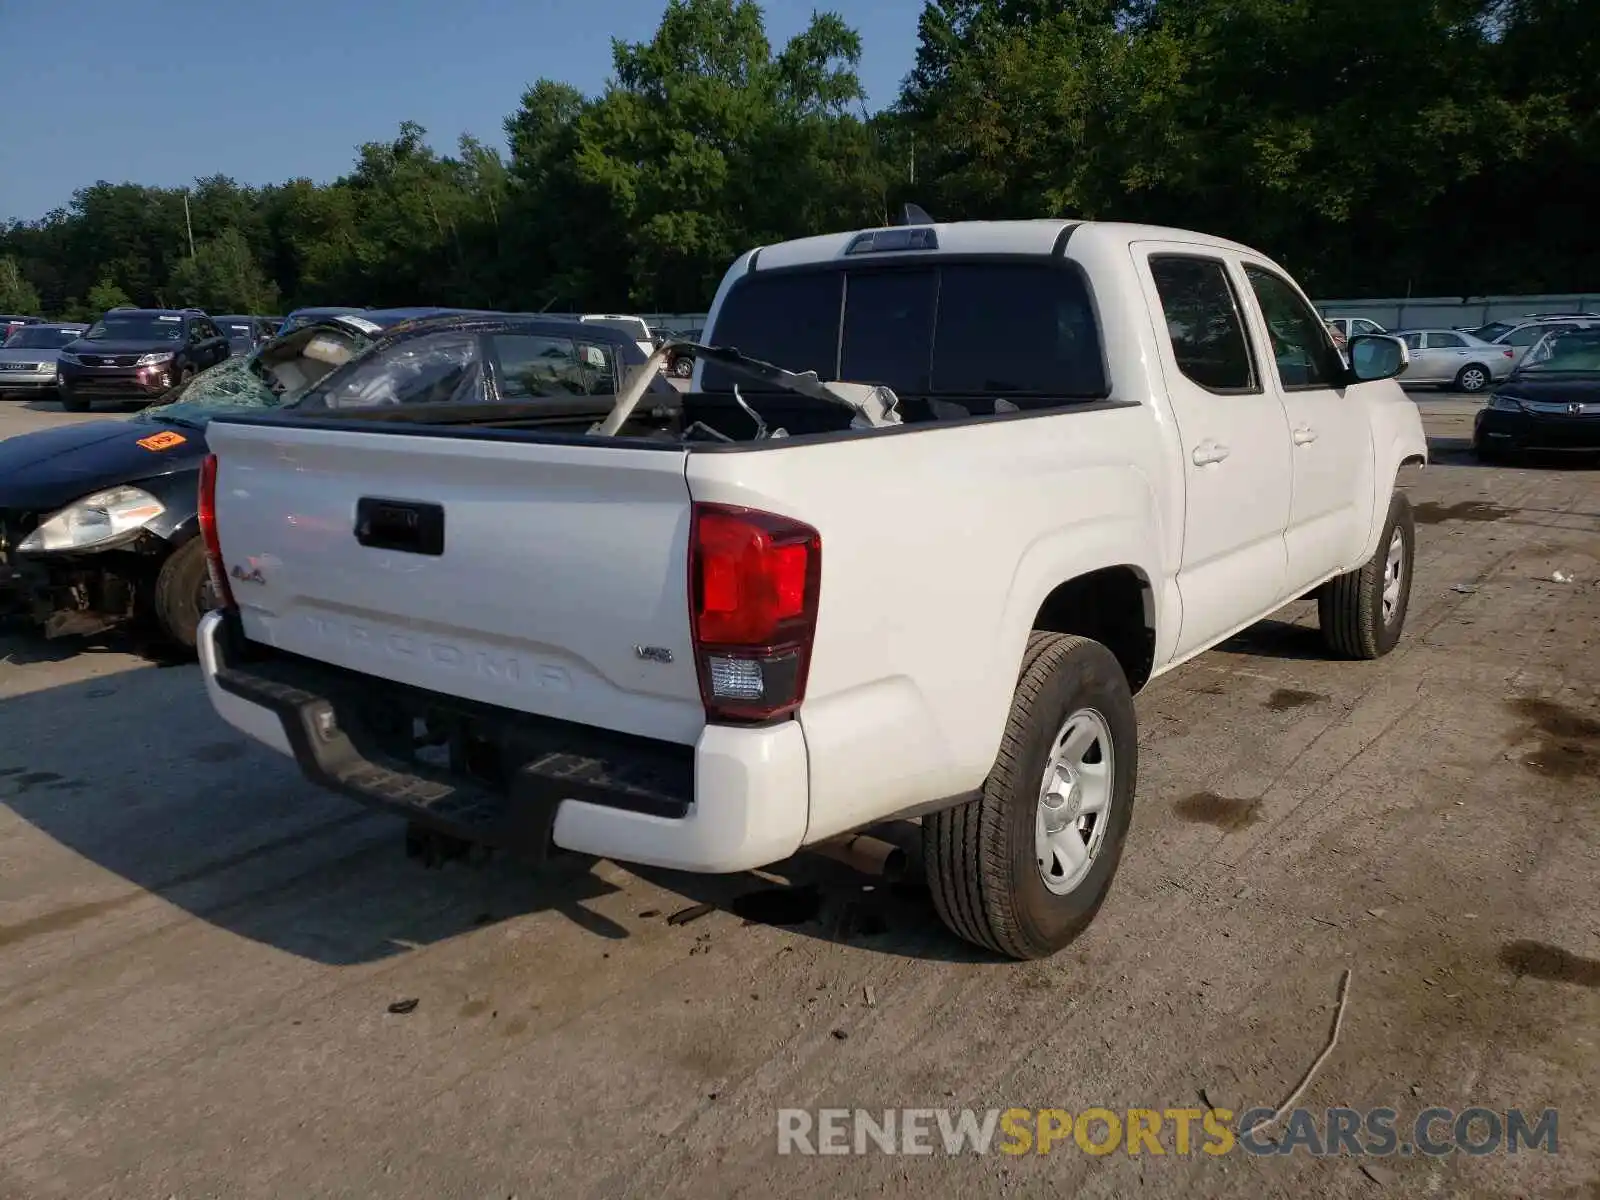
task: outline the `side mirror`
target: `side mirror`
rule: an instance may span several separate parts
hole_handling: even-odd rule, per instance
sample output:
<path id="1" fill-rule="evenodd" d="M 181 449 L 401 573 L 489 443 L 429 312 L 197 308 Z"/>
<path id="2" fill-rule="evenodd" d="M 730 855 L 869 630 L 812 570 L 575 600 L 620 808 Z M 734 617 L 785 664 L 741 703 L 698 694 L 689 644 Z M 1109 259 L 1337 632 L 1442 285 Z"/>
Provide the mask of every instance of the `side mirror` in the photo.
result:
<path id="1" fill-rule="evenodd" d="M 1352 382 L 1367 382 L 1393 378 L 1403 372 L 1409 364 L 1409 349 L 1402 339 L 1386 335 L 1365 334 L 1350 337 L 1345 348 L 1351 367 Z"/>

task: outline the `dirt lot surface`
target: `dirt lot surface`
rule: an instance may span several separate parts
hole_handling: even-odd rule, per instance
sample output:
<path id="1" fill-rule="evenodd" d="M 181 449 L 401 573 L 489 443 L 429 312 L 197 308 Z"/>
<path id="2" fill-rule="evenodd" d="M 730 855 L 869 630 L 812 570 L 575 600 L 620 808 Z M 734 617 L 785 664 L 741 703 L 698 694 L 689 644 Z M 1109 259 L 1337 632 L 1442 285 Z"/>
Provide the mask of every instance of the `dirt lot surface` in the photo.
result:
<path id="1" fill-rule="evenodd" d="M 775 869 L 797 892 L 758 877 L 698 878 L 569 860 L 538 879 L 511 861 L 428 871 L 403 856 L 400 824 L 309 788 L 288 763 L 242 740 L 210 713 L 193 666 L 154 667 L 119 644 L 46 643 L 18 631 L 0 637 L 0 1197 L 374 1196 L 471 1197 L 936 1195 L 1600 1196 L 1600 641 L 1600 470 L 1557 463 L 1483 469 L 1464 454 L 1470 404 L 1423 401 L 1438 461 L 1410 487 L 1419 518 L 1419 564 L 1406 636 L 1380 663 L 1332 663 L 1322 656 L 1312 605 L 1300 604 L 1155 683 L 1139 699 L 1144 759 L 1131 842 L 1107 906 L 1082 939 L 1051 962 L 1020 965 L 984 959 L 942 931 L 923 894 L 878 885 L 834 863 L 805 857 Z M 1559 1152 L 1378 1159 L 1085 1153 L 1069 1142 L 1048 1155 L 779 1156 L 778 1108 L 1247 1107 L 1283 1101 L 1327 1042 L 1343 969 L 1353 970 L 1339 1041 L 1304 1094 L 1305 1106 L 1395 1107 L 1402 1127 L 1426 1106 L 1559 1109 Z M 667 918 L 700 902 L 712 910 L 683 924 Z M 5 433 L 47 417 L 8 412 Z"/>

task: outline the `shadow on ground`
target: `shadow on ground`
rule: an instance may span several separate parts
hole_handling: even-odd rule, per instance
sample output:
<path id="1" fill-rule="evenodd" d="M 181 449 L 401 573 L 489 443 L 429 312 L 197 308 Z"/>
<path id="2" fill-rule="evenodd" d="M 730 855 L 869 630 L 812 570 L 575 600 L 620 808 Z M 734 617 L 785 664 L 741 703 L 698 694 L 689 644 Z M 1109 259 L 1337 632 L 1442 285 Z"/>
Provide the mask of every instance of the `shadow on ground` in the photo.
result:
<path id="1" fill-rule="evenodd" d="M 1470 437 L 1445 437 L 1433 436 L 1428 439 L 1430 459 L 1433 465 L 1486 467 L 1532 470 L 1594 470 L 1600 466 L 1600 451 L 1526 451 L 1485 462 L 1477 457 Z"/>
<path id="2" fill-rule="evenodd" d="M 235 934 L 323 963 L 343 965 L 374 961 L 493 923 L 543 911 L 558 912 L 599 938 L 626 944 L 632 931 L 699 905 L 824 941 L 854 943 L 890 955 L 960 961 L 986 958 L 945 932 L 921 887 L 887 885 L 829 860 L 807 854 L 771 868 L 787 885 L 754 875 L 704 876 L 637 868 L 632 873 L 678 898 L 668 904 L 654 889 L 640 889 L 649 899 L 628 908 L 628 927 L 587 907 L 616 891 L 585 857 L 560 853 L 541 868 L 500 856 L 480 865 L 453 861 L 433 870 L 406 856 L 403 822 L 311 787 L 289 762 L 236 734 L 212 713 L 195 667 L 159 671 L 135 668 L 0 699 L 0 803 L 38 831 L 132 887 L 78 878 L 62 887 L 55 855 L 0 843 L 0 859 L 24 863 L 11 895 L 68 894 L 77 902 L 0 924 L 0 950 L 61 932 L 90 937 L 98 919 L 156 897 Z"/>

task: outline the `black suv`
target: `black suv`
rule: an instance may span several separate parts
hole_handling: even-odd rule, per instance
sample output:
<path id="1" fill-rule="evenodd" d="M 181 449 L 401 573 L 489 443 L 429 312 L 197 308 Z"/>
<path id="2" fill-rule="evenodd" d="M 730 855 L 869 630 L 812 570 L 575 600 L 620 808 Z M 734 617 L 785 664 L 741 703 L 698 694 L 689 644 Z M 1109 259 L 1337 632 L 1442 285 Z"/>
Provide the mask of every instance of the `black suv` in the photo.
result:
<path id="1" fill-rule="evenodd" d="M 195 310 L 118 308 L 105 313 L 81 338 L 65 347 L 59 355 L 59 393 L 65 410 L 86 411 L 94 399 L 153 402 L 198 372 L 227 359 L 231 353 L 228 339 L 208 316 Z"/>

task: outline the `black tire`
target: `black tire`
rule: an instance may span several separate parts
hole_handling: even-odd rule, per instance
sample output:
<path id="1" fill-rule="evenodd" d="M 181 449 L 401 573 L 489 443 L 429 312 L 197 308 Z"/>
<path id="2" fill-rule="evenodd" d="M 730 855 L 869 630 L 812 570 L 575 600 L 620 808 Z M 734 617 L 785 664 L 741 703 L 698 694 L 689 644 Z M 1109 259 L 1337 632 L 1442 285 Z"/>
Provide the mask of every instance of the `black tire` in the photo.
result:
<path id="1" fill-rule="evenodd" d="M 155 617 L 163 634 L 177 646 L 192 653 L 196 647 L 198 623 L 209 606 L 206 602 L 209 587 L 203 541 L 198 537 L 193 537 L 168 556 L 157 575 L 152 602 Z"/>
<path id="2" fill-rule="evenodd" d="M 1488 368 L 1476 363 L 1469 363 L 1460 370 L 1453 383 L 1455 390 L 1468 394 L 1476 394 L 1486 389 L 1493 380 Z"/>
<path id="3" fill-rule="evenodd" d="M 61 405 L 64 411 L 75 412 L 87 411 L 90 407 L 87 399 L 63 387 L 58 393 Z"/>
<path id="4" fill-rule="evenodd" d="M 694 366 L 693 358 L 681 357 L 672 362 L 671 373 L 674 377 L 686 379 L 692 377 Z"/>
<path id="5" fill-rule="evenodd" d="M 965 940 L 1016 959 L 1042 959 L 1062 949 L 1089 925 L 1107 895 L 1123 851 L 1136 788 L 1138 739 L 1132 692 L 1119 662 L 1103 645 L 1081 637 L 1031 633 L 997 759 L 977 799 L 923 819 L 923 846 L 927 879 L 939 915 L 950 929 Z M 1036 856 L 1035 824 L 1046 763 L 1056 737 L 1070 715 L 1086 709 L 1099 713 L 1109 730 L 1113 765 L 1107 824 L 1088 872 L 1072 891 L 1059 895 L 1046 887 Z"/>
<path id="6" fill-rule="evenodd" d="M 1411 505 L 1405 494 L 1397 491 L 1392 496 L 1387 519 L 1374 556 L 1360 568 L 1330 580 L 1319 592 L 1319 620 L 1325 642 L 1334 653 L 1346 659 L 1371 660 L 1387 655 L 1399 641 L 1404 625 L 1415 562 L 1415 525 Z M 1397 534 L 1400 538 L 1400 584 L 1398 598 L 1387 620 L 1382 609 L 1390 547 Z"/>

